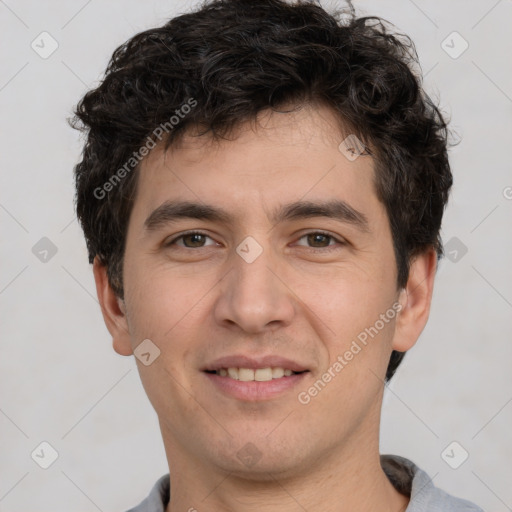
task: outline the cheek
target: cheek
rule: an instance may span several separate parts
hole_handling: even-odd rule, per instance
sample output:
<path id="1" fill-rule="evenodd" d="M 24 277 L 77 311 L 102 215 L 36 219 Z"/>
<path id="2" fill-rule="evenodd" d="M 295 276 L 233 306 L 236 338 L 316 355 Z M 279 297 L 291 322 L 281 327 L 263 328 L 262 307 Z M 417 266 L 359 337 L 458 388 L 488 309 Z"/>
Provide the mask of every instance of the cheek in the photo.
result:
<path id="1" fill-rule="evenodd" d="M 389 277 L 390 272 L 363 272 L 353 265 L 338 268 L 323 275 L 308 276 L 302 275 L 297 278 L 296 289 L 300 290 L 298 294 L 300 299 L 311 311 L 315 313 L 333 337 L 342 340 L 347 339 L 347 335 L 356 335 L 361 331 L 373 325 L 391 307 L 397 295 L 393 282 Z"/>
<path id="2" fill-rule="evenodd" d="M 141 381 L 154 408 L 165 415 L 167 409 L 172 412 L 178 409 L 184 413 L 195 405 L 183 387 L 188 380 L 185 374 L 191 364 L 190 357 L 199 350 L 200 338 L 197 334 L 198 326 L 204 325 L 204 318 L 200 318 L 201 312 L 201 299 L 211 287 L 204 281 L 197 280 L 191 283 L 191 277 L 178 276 L 162 268 L 151 267 L 146 263 L 140 261 L 136 264 L 127 261 L 125 287 L 132 345 L 134 349 L 147 338 L 159 348 L 159 356 L 147 367 L 137 360 Z"/>
<path id="3" fill-rule="evenodd" d="M 354 273 L 338 274 L 338 279 L 331 279 L 328 286 L 320 290 L 316 287 L 303 287 L 304 301 L 316 315 L 311 316 L 316 319 L 317 333 L 326 351 L 319 377 L 325 376 L 325 380 L 329 380 L 331 392 L 324 395 L 324 400 L 333 400 L 348 407 L 353 395 L 351 391 L 366 389 L 372 396 L 380 386 L 379 378 L 384 376 L 390 355 L 396 317 L 397 294 L 390 278 L 383 275 L 377 287 L 375 283 L 379 278 L 375 275 L 365 275 Z"/>
<path id="4" fill-rule="evenodd" d="M 194 319 L 200 309 L 201 300 L 213 286 L 214 280 L 204 275 L 199 278 L 179 272 L 168 264 L 157 264 L 149 258 L 138 260 L 126 260 L 125 267 L 125 288 L 128 306 L 132 316 L 132 327 L 137 336 L 153 337 L 164 340 Z"/>

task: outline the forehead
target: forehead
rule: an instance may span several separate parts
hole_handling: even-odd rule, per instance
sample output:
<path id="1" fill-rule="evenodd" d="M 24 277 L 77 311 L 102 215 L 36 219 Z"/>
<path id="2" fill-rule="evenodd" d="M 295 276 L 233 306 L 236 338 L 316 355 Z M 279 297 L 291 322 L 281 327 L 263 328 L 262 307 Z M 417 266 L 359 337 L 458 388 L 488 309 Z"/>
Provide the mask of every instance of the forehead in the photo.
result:
<path id="1" fill-rule="evenodd" d="M 277 211 L 275 206 L 300 200 L 315 201 L 344 200 L 359 211 L 368 210 L 371 201 L 376 200 L 373 183 L 373 160 L 369 155 L 350 160 L 339 146 L 351 133 L 343 129 L 332 111 L 325 107 L 305 107 L 298 111 L 286 113 L 263 113 L 255 121 L 242 124 L 226 139 L 214 139 L 209 135 L 198 136 L 192 132 L 187 133 L 167 150 L 158 145 L 142 163 L 139 171 L 137 193 L 133 214 L 139 222 L 166 201 L 175 200 L 222 204 L 241 220 L 249 215 L 256 215 Z"/>

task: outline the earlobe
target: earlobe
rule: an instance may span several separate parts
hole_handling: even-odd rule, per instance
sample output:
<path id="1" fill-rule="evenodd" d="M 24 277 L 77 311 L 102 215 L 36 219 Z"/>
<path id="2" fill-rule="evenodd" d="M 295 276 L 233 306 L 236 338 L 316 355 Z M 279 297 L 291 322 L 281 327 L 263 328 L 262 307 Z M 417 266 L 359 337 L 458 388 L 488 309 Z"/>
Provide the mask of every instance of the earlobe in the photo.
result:
<path id="1" fill-rule="evenodd" d="M 403 353 L 413 347 L 426 325 L 429 315 L 433 291 L 434 281 L 437 262 L 437 255 L 435 249 L 433 248 L 415 257 L 410 266 L 409 278 L 405 288 L 400 291 L 399 301 L 402 306 L 396 321 L 392 349 Z"/>
<path id="2" fill-rule="evenodd" d="M 126 313 L 126 309 L 124 301 L 115 294 L 108 281 L 107 270 L 105 266 L 101 262 L 98 256 L 96 256 L 93 263 L 93 271 L 96 287 L 97 294 L 106 326 L 113 339 L 113 348 L 118 354 L 127 356 L 133 354 L 127 320 Z"/>

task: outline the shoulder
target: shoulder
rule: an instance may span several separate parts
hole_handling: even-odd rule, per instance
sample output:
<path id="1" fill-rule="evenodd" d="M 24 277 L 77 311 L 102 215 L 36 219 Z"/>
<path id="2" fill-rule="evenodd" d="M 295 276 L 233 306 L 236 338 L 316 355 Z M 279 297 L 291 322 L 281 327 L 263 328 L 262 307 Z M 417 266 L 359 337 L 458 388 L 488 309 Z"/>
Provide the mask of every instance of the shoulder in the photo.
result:
<path id="1" fill-rule="evenodd" d="M 138 505 L 128 510 L 127 512 L 164 512 L 170 499 L 170 477 L 169 473 L 159 478 L 151 490 L 148 496 Z"/>
<path id="2" fill-rule="evenodd" d="M 435 486 L 429 475 L 409 460 L 402 457 L 391 455 L 382 455 L 381 462 L 384 471 L 397 490 L 410 496 L 410 502 L 405 512 L 485 512 L 480 507 L 468 501 L 449 494 Z"/>

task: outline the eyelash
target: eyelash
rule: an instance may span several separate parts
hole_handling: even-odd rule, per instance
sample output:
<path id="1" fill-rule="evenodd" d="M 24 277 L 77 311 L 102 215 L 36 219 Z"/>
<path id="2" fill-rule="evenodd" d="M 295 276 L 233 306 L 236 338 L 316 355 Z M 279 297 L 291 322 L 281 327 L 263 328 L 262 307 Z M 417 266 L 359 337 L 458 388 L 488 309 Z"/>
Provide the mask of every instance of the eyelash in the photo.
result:
<path id="1" fill-rule="evenodd" d="M 329 238 L 342 245 L 346 245 L 346 242 L 336 237 L 330 232 L 319 230 L 308 232 L 303 234 L 298 240 L 300 240 L 310 235 L 314 235 L 318 234 Z M 191 230 L 193 231 L 188 231 L 177 236 L 168 242 L 164 244 L 165 247 L 169 247 L 176 244 L 175 242 L 189 235 L 199 235 L 204 236 L 213 240 L 210 236 L 205 233 L 201 231 Z M 329 246 L 317 248 L 318 247 L 307 247 L 310 251 L 315 252 L 319 251 L 324 252 L 333 250 L 339 247 L 329 245 Z M 188 250 L 201 249 L 205 247 L 190 248 L 186 247 L 180 247 L 180 249 Z"/>

